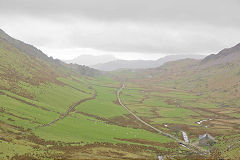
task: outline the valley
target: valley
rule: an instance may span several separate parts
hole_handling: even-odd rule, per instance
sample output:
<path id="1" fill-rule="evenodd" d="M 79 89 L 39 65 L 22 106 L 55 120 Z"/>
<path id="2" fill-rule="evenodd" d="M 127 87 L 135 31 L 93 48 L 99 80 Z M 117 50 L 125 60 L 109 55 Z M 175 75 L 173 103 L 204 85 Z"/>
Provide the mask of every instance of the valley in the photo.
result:
<path id="1" fill-rule="evenodd" d="M 229 49 L 223 54 L 219 53 L 217 57 L 213 55 L 203 60 L 186 59 L 168 62 L 158 68 L 134 70 L 130 69 L 106 72 L 75 64 L 67 64 L 59 60 L 50 58 L 36 48 L 13 38 L 0 29 L 0 159 L 115 159 L 156 159 L 160 155 L 168 159 L 204 159 L 208 160 L 227 159 L 240 159 L 239 147 L 240 132 L 239 69 L 240 52 L 239 45 L 235 46 L 233 50 Z M 199 146 L 199 136 L 208 133 L 216 139 L 213 145 Z M 232 54 L 238 58 L 224 60 L 224 56 Z"/>

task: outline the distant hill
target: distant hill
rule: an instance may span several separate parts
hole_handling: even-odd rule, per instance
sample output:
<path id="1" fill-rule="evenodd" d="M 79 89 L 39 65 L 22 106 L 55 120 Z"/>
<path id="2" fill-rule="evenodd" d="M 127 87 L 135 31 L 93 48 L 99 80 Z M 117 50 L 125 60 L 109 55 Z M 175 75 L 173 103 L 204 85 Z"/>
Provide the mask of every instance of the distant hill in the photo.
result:
<path id="1" fill-rule="evenodd" d="M 205 57 L 202 55 L 170 55 L 172 56 L 167 56 L 159 59 L 157 60 L 117 60 L 105 63 L 103 63 L 91 66 L 93 68 L 105 71 L 112 71 L 120 69 L 140 69 L 155 68 L 160 66 L 167 62 L 182 59 L 188 58 L 197 59 L 201 59 Z"/>
<path id="2" fill-rule="evenodd" d="M 71 60 L 67 60 L 64 62 L 68 63 L 72 63 L 74 64 L 85 65 L 90 66 L 95 65 L 101 63 L 105 63 L 116 60 L 118 59 L 111 55 L 101 55 L 97 56 L 91 55 L 82 55 L 80 56 L 79 56 Z"/>
<path id="3" fill-rule="evenodd" d="M 148 69 L 144 69 L 137 71 L 141 81 L 152 81 L 157 84 L 161 84 L 165 87 L 170 87 L 172 88 L 186 90 L 200 94 L 203 93 L 213 97 L 227 97 L 230 103 L 238 100 L 240 95 L 240 46 L 239 44 L 231 48 L 224 49 L 218 53 L 208 56 L 202 60 L 186 59 L 168 62 L 161 66 L 156 68 Z"/>

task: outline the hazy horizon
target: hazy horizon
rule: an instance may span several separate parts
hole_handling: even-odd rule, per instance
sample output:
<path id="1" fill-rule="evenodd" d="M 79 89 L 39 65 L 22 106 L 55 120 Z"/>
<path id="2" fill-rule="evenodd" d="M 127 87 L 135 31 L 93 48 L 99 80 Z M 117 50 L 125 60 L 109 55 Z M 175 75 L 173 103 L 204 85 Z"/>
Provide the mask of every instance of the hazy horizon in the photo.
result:
<path id="1" fill-rule="evenodd" d="M 23 0 L 20 2 L 16 0 L 0 1 L 0 18 L 1 22 L 0 27 L 10 35 L 27 43 L 34 45 L 48 55 L 58 59 L 67 60 L 72 59 L 82 54 L 97 55 L 103 55 L 108 54 L 113 55 L 117 58 L 129 60 L 138 59 L 157 59 L 167 55 L 196 54 L 206 55 L 216 53 L 222 49 L 233 46 L 240 42 L 240 24 L 239 11 L 240 2 L 236 0 L 224 0 L 220 1 L 214 0 L 209 1 L 191 0 L 184 0 L 180 1 L 172 0 L 168 1 L 158 0 L 153 0 L 149 1 L 145 0 L 136 1 L 104 0 L 100 1 L 92 0 L 69 1 L 63 0 L 60 2 L 55 0 L 47 1 L 39 1 Z"/>

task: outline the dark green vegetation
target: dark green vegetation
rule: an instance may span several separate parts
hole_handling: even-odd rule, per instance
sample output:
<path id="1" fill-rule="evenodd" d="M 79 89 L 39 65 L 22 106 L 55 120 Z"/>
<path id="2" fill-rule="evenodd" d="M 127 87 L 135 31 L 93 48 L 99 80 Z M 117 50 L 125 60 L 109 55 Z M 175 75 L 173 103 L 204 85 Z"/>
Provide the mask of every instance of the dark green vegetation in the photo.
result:
<path id="1" fill-rule="evenodd" d="M 156 159 L 157 155 L 165 155 L 173 159 L 215 159 L 221 157 L 235 159 L 239 159 L 239 129 L 240 117 L 238 83 L 240 79 L 238 73 L 240 69 L 237 62 L 233 61 L 221 63 L 214 62 L 214 57 L 204 61 L 186 60 L 168 63 L 162 67 L 156 69 L 140 71 L 126 71 L 111 73 L 104 73 L 84 66 L 68 64 L 49 58 L 36 48 L 10 37 L 0 30 L 0 159 L 134 159 Z M 181 131 L 185 131 L 188 135 L 191 143 L 197 145 L 198 136 L 207 132 L 214 136 L 218 142 L 213 146 L 201 148 L 212 152 L 208 155 L 201 156 L 181 146 L 174 140 L 157 132 L 140 122 L 119 104 L 116 93 L 123 83 L 126 87 L 121 93 L 120 98 L 125 105 L 141 119 L 155 127 L 176 137 L 182 139 Z M 199 120 L 209 120 L 198 124 Z"/>

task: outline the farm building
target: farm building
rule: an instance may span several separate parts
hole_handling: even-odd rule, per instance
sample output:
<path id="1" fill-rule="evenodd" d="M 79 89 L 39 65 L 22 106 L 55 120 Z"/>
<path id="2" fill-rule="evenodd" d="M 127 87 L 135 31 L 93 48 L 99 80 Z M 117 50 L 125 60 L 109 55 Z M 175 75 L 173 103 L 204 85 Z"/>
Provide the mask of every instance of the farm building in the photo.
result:
<path id="1" fill-rule="evenodd" d="M 199 145 L 202 146 L 210 146 L 214 144 L 215 142 L 215 138 L 210 135 L 210 134 L 207 133 L 203 135 L 199 135 Z"/>

